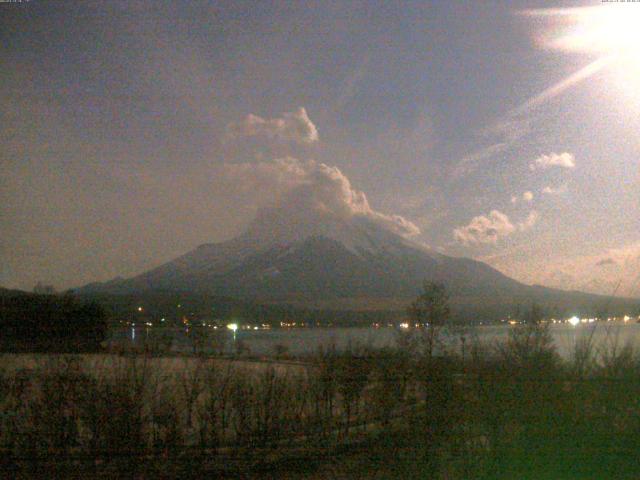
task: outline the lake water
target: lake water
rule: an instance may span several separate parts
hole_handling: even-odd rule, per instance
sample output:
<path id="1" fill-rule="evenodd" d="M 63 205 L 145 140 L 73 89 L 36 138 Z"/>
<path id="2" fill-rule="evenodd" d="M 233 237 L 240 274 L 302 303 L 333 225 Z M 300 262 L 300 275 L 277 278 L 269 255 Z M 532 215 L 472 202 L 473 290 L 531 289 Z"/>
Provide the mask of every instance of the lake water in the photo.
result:
<path id="1" fill-rule="evenodd" d="M 399 334 L 398 330 L 391 328 L 372 328 L 368 327 L 344 328 L 288 328 L 265 330 L 238 330 L 235 334 L 228 330 L 211 332 L 211 336 L 202 343 L 206 345 L 223 343 L 225 352 L 232 353 L 240 344 L 253 355 L 272 355 L 280 345 L 287 353 L 297 355 L 315 352 L 319 349 L 333 346 L 340 351 L 351 345 L 364 345 L 377 348 L 395 345 Z M 580 324 L 575 327 L 565 323 L 551 325 L 551 333 L 559 353 L 565 358 L 569 358 L 577 342 L 581 339 L 592 337 L 596 347 L 614 343 L 620 346 L 630 343 L 640 347 L 640 323 L 602 322 L 603 323 Z M 467 338 L 466 345 L 470 345 L 475 337 L 484 344 L 504 340 L 513 327 L 508 325 L 469 327 L 465 334 Z M 137 328 L 117 331 L 112 338 L 112 342 L 140 344 L 158 337 L 160 331 L 149 328 Z M 191 340 L 187 332 L 181 329 L 176 329 L 170 332 L 172 339 L 172 350 L 188 352 L 193 349 Z M 461 345 L 460 339 L 456 336 L 448 339 L 454 345 Z"/>

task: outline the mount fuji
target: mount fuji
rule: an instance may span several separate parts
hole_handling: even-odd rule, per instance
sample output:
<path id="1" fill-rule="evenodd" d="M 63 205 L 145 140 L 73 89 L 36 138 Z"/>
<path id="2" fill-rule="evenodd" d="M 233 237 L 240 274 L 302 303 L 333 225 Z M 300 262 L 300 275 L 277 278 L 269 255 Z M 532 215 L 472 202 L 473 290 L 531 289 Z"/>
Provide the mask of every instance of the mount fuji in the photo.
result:
<path id="1" fill-rule="evenodd" d="M 263 303 L 277 303 L 323 309 L 387 310 L 402 309 L 418 294 L 424 280 L 444 283 L 451 295 L 454 308 L 466 318 L 505 316 L 519 305 L 525 306 L 532 302 L 560 311 L 595 311 L 607 302 L 606 297 L 521 284 L 484 263 L 470 259 L 442 255 L 393 231 L 374 217 L 363 215 L 337 216 L 318 209 L 312 214 L 296 215 L 290 209 L 275 207 L 261 210 L 243 234 L 229 241 L 202 245 L 170 262 L 131 278 L 91 284 L 79 289 L 79 293 L 104 293 L 141 294 L 160 291 L 197 293 L 229 297 Z"/>
<path id="2" fill-rule="evenodd" d="M 322 310 L 403 310 L 420 291 L 425 280 L 443 283 L 451 296 L 452 309 L 461 319 L 501 318 L 534 302 L 558 314 L 598 313 L 605 309 L 620 311 L 637 308 L 637 302 L 520 283 L 486 264 L 472 259 L 447 256 L 410 239 L 420 232 L 417 226 L 401 216 L 382 213 L 371 207 L 364 192 L 354 189 L 346 176 L 336 167 L 313 161 L 286 157 L 272 161 L 225 165 L 224 174 L 237 187 L 269 193 L 274 198 L 269 206 L 261 208 L 244 233 L 226 242 L 204 244 L 169 262 L 131 278 L 90 284 L 75 291 L 80 294 L 98 293 L 139 295 L 157 292 L 189 293 L 268 304 L 280 304 Z"/>

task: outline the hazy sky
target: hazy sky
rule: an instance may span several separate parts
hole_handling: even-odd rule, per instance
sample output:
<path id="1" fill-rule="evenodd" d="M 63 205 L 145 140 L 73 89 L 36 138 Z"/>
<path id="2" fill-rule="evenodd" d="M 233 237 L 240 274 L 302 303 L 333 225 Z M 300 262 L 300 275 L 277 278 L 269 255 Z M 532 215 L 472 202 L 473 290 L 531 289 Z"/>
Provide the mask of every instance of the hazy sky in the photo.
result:
<path id="1" fill-rule="evenodd" d="M 137 1 L 53 2 L 33 0 L 21 3 L 0 3 L 0 286 L 31 289 L 38 280 L 63 288 L 142 272 L 204 243 L 229 239 L 243 230 L 260 206 L 272 203 L 286 185 L 293 159 L 333 167 L 365 195 L 374 214 L 404 222 L 415 238 L 446 254 L 478 257 L 521 281 L 610 293 L 620 279 L 619 294 L 639 294 L 640 252 L 640 38 L 640 5 L 592 2 L 307 2 Z M 256 171 L 277 176 L 273 182 L 250 183 L 239 172 Z"/>

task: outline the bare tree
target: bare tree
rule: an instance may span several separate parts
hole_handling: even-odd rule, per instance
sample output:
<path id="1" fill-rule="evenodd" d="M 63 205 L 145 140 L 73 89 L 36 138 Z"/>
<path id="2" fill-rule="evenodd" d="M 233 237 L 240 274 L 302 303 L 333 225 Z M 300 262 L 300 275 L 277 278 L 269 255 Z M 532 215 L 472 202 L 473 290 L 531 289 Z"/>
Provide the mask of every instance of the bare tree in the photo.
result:
<path id="1" fill-rule="evenodd" d="M 412 302 L 407 311 L 410 323 L 410 326 L 417 325 L 422 327 L 424 332 L 422 338 L 428 358 L 432 358 L 434 352 L 434 348 L 439 339 L 442 328 L 449 322 L 451 314 L 449 303 L 449 296 L 444 285 L 428 281 L 425 281 L 423 285 L 423 292 Z"/>

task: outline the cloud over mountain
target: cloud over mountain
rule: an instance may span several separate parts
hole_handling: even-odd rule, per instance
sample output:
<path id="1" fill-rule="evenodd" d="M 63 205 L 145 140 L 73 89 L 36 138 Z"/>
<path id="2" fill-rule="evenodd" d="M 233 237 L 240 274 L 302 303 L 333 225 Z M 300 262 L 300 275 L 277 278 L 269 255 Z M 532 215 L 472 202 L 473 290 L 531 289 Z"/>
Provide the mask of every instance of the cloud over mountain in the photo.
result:
<path id="1" fill-rule="evenodd" d="M 229 139 L 240 139 L 246 137 L 255 137 L 283 142 L 281 155 L 269 150 L 268 143 L 264 145 L 261 154 L 278 155 L 275 159 L 249 162 L 226 163 L 216 169 L 216 173 L 226 184 L 234 185 L 243 198 L 245 205 L 250 204 L 261 210 L 261 219 L 266 215 L 276 215 L 279 223 L 288 223 L 292 226 L 328 220 L 346 221 L 356 217 L 365 218 L 393 232 L 406 237 L 419 234 L 420 230 L 415 224 L 399 215 L 390 215 L 374 210 L 363 192 L 352 187 L 350 181 L 338 167 L 308 159 L 303 160 L 296 158 L 295 145 L 309 145 L 319 141 L 318 129 L 309 118 L 305 109 L 301 107 L 295 112 L 285 113 L 279 118 L 265 119 L 255 115 L 249 115 L 241 122 L 231 124 L 226 128 Z"/>
<path id="2" fill-rule="evenodd" d="M 247 115 L 241 122 L 232 123 L 227 126 L 227 135 L 228 139 L 239 139 L 245 137 L 264 137 L 268 139 L 303 144 L 312 144 L 319 141 L 318 131 L 315 125 L 310 119 L 304 107 L 300 107 L 299 109 L 293 112 L 284 112 L 281 117 L 268 119 L 252 114 Z"/>
<path id="3" fill-rule="evenodd" d="M 261 192 L 270 196 L 271 201 L 262 204 L 263 207 L 274 208 L 286 213 L 284 217 L 296 222 L 313 218 L 318 219 L 329 218 L 347 220 L 356 217 L 364 217 L 391 231 L 406 237 L 419 234 L 420 230 L 415 224 L 401 216 L 382 213 L 375 210 L 371 207 L 364 192 L 354 189 L 349 180 L 339 168 L 310 160 L 300 160 L 290 157 L 270 161 L 223 165 L 223 176 L 252 192 Z"/>

